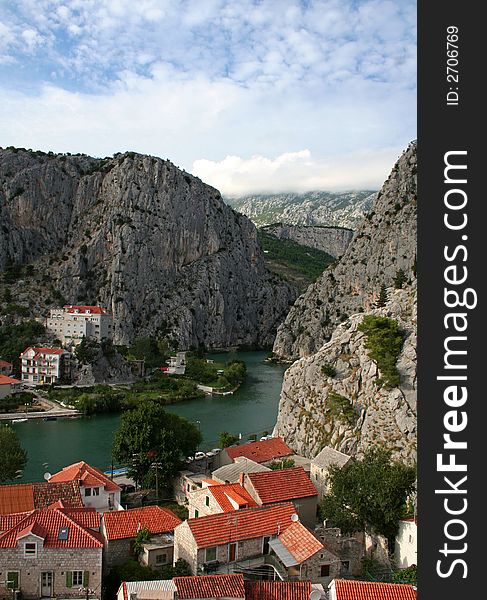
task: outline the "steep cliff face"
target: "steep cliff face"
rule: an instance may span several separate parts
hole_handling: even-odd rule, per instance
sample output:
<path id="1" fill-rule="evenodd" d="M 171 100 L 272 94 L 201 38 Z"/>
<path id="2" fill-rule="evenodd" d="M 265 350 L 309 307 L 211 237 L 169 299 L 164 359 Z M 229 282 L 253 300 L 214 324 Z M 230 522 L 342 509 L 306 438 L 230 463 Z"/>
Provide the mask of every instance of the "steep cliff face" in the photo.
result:
<path id="1" fill-rule="evenodd" d="M 292 226 L 280 224 L 276 224 L 263 227 L 264 231 L 271 234 L 280 239 L 290 239 L 302 245 L 311 247 L 326 252 L 336 258 L 341 257 L 345 252 L 353 237 L 353 231 L 350 229 L 339 227 L 311 226 Z"/>
<path id="2" fill-rule="evenodd" d="M 336 226 L 354 229 L 359 225 L 365 215 L 370 209 L 376 197 L 376 192 L 368 191 L 357 191 L 337 193 L 322 191 L 315 191 L 300 194 L 292 193 L 271 194 L 247 196 L 239 198 L 227 198 L 226 201 L 238 211 L 247 216 L 258 226 L 264 226 L 276 223 L 281 223 L 310 226 L 315 225 Z"/>
<path id="3" fill-rule="evenodd" d="M 36 276 L 11 286 L 17 301 L 26 303 L 38 314 L 59 303 L 61 296 L 69 303 L 100 303 L 114 313 L 116 343 L 128 343 L 136 336 L 159 334 L 175 338 L 182 349 L 200 345 L 209 348 L 243 345 L 269 345 L 295 296 L 294 290 L 274 277 L 266 270 L 253 224 L 245 217 L 236 213 L 223 202 L 218 191 L 161 159 L 130 153 L 103 160 L 82 156 L 47 155 L 18 150 L 2 150 L 0 156 L 0 271 L 12 264 L 34 263 Z"/>
<path id="4" fill-rule="evenodd" d="M 384 308 L 371 310 L 370 314 L 388 317 L 396 321 L 404 334 L 404 342 L 397 363 L 400 379 L 400 385 L 389 389 L 377 385 L 377 380 L 381 373 L 365 347 L 367 336 L 358 328 L 365 315 L 361 313 L 352 315 L 348 320 L 337 327 L 330 341 L 312 356 L 300 358 L 286 371 L 280 399 L 278 418 L 273 434 L 281 436 L 294 450 L 312 459 L 326 444 L 353 456 L 360 455 L 367 448 L 376 445 L 381 445 L 392 451 L 394 457 L 409 462 L 415 460 L 417 435 L 416 426 L 416 289 L 414 285 L 403 289 L 389 288 L 389 300 Z"/>
<path id="5" fill-rule="evenodd" d="M 329 339 L 335 327 L 353 313 L 370 310 L 377 298 L 382 284 L 391 286 L 399 270 L 403 270 L 407 280 L 415 279 L 416 247 L 416 204 L 417 200 L 416 171 L 416 144 L 412 143 L 399 159 L 381 190 L 372 209 L 362 223 L 338 265 L 327 269 L 316 283 L 312 285 L 296 301 L 283 324 L 279 327 L 273 350 L 280 359 L 291 360 L 314 353 Z"/>

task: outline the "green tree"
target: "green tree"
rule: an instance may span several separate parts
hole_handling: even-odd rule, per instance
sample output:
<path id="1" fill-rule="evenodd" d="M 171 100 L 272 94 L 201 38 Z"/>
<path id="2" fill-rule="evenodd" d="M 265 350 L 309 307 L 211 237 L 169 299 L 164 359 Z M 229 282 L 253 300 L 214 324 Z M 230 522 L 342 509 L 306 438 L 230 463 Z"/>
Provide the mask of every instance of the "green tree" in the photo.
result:
<path id="1" fill-rule="evenodd" d="M 145 543 L 149 542 L 151 538 L 151 532 L 146 526 L 138 531 L 134 541 L 133 548 L 133 552 L 136 558 L 138 557 L 142 550 Z"/>
<path id="2" fill-rule="evenodd" d="M 223 449 L 233 445 L 234 444 L 239 441 L 239 436 L 232 434 L 228 432 L 224 431 L 219 433 L 219 447 Z"/>
<path id="3" fill-rule="evenodd" d="M 413 492 L 416 475 L 415 468 L 392 460 L 390 451 L 375 448 L 368 450 L 362 460 L 358 460 L 342 470 L 335 466 L 330 469 L 330 494 L 324 497 L 320 507 L 320 515 L 333 526 L 338 527 L 345 533 L 365 530 L 386 536 L 391 544 L 397 532 L 399 519 L 404 515 L 407 498 Z"/>
<path id="4" fill-rule="evenodd" d="M 400 268 L 396 273 L 394 280 L 394 287 L 397 289 L 402 289 L 403 286 L 407 279 L 403 269 Z"/>
<path id="5" fill-rule="evenodd" d="M 151 464 L 158 461 L 161 465 L 158 469 L 159 485 L 168 485 L 171 479 L 177 472 L 184 457 L 193 455 L 202 439 L 201 434 L 196 425 L 177 415 L 166 412 L 160 404 L 150 401 L 143 401 L 135 409 L 125 412 L 122 416 L 120 428 L 115 434 L 113 448 L 113 455 L 116 460 L 129 467 L 129 473 L 139 483 L 150 483 L 155 469 L 151 469 Z"/>
<path id="6" fill-rule="evenodd" d="M 385 285 L 386 284 L 382 284 L 380 289 L 379 296 L 376 302 L 375 306 L 378 308 L 384 307 L 386 304 L 388 300 L 388 296 L 387 289 Z"/>
<path id="7" fill-rule="evenodd" d="M 15 431 L 8 425 L 0 425 L 0 483 L 12 480 L 16 477 L 17 471 L 24 469 L 27 461 L 27 453 L 22 447 Z"/>

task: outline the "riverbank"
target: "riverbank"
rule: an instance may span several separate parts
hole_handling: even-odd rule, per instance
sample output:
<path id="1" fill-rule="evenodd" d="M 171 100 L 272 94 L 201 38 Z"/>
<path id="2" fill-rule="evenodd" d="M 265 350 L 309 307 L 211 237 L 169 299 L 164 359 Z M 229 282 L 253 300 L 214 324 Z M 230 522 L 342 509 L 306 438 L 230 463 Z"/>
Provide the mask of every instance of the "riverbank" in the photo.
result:
<path id="1" fill-rule="evenodd" d="M 219 395 L 207 396 L 193 400 L 185 400 L 165 407 L 167 411 L 177 414 L 198 425 L 204 438 L 199 450 L 208 451 L 218 446 L 219 433 L 223 431 L 242 436 L 243 442 L 253 434 L 260 438 L 265 432 L 271 433 L 276 421 L 278 405 L 284 370 L 282 366 L 265 363 L 267 351 L 237 353 L 229 355 L 210 355 L 216 362 L 240 359 L 246 361 L 247 375 L 245 380 L 234 394 L 223 396 Z M 41 481 L 46 470 L 53 473 L 74 462 L 84 460 L 103 470 L 110 468 L 113 435 L 120 425 L 120 414 L 106 414 L 80 418 L 46 421 L 40 419 L 17 423 L 13 425 L 28 456 L 28 462 L 20 482 Z"/>

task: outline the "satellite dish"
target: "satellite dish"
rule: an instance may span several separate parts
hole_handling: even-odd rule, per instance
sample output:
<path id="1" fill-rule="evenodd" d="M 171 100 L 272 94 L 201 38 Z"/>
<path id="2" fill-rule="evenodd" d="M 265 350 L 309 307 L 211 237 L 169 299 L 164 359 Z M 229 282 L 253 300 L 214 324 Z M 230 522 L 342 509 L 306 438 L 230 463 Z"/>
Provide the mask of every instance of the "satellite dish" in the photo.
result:
<path id="1" fill-rule="evenodd" d="M 49 480 L 52 476 L 49 472 L 45 472 L 43 476 L 46 481 L 50 481 Z"/>
<path id="2" fill-rule="evenodd" d="M 320 600 L 321 598 L 321 593 L 320 591 L 315 589 L 316 590 L 312 590 L 309 597 L 310 600 Z"/>
<path id="3" fill-rule="evenodd" d="M 294 513 L 295 514 L 291 515 L 291 521 L 293 522 L 297 522 L 299 521 L 299 517 L 298 514 Z"/>

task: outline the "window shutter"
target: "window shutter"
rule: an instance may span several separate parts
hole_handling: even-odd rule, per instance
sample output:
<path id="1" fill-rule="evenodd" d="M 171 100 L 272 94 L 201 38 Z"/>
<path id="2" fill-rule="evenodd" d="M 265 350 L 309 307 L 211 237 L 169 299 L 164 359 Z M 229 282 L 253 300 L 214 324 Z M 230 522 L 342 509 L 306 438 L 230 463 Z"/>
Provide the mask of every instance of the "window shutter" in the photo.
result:
<path id="1" fill-rule="evenodd" d="M 66 587 L 72 588 L 72 571 L 67 571 L 66 574 Z"/>
<path id="2" fill-rule="evenodd" d="M 88 587 L 89 583 L 89 571 L 84 571 L 83 580 L 83 585 L 84 587 Z"/>

